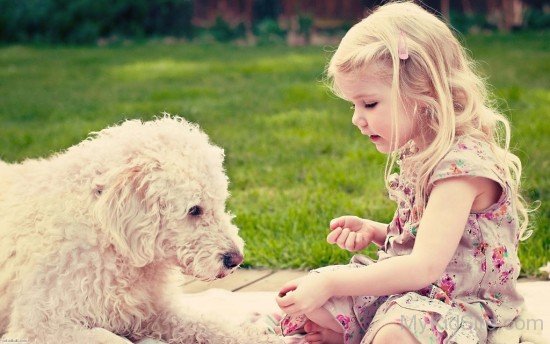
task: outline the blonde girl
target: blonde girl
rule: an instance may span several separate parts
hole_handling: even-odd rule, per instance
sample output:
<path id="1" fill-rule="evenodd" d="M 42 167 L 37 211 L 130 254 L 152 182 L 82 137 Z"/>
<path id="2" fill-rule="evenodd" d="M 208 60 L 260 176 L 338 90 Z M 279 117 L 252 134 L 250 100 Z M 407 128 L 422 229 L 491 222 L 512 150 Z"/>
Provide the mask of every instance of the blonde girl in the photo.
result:
<path id="1" fill-rule="evenodd" d="M 331 220 L 328 242 L 350 251 L 362 250 L 372 242 L 380 247 L 377 262 L 356 254 L 349 265 L 325 267 L 284 285 L 276 302 L 287 315 L 281 323 L 284 335 L 304 331 L 308 343 L 485 343 L 490 329 L 509 325 L 519 314 L 523 301 L 515 286 L 520 270 L 517 247 L 527 225 L 526 211 L 519 193 L 521 162 L 508 150 L 510 134 L 508 121 L 491 106 L 483 80 L 473 72 L 473 63 L 444 22 L 412 2 L 393 2 L 382 6 L 348 31 L 328 65 L 328 75 L 336 94 L 354 106 L 352 122 L 377 150 L 388 155 L 386 183 L 390 198 L 396 201 L 398 209 L 389 225 L 349 215 Z M 399 173 L 392 173 L 397 165 Z"/>

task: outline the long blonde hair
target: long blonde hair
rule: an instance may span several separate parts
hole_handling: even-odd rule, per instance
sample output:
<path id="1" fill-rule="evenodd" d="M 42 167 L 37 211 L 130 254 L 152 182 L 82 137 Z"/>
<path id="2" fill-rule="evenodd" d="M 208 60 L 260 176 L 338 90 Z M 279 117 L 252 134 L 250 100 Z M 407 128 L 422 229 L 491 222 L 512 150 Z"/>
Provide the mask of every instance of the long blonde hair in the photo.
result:
<path id="1" fill-rule="evenodd" d="M 421 212 L 426 206 L 428 195 L 428 181 L 435 167 L 448 151 L 458 136 L 467 135 L 486 142 L 490 145 L 500 164 L 505 167 L 505 173 L 520 220 L 520 238 L 525 239 L 531 234 L 526 231 L 528 223 L 528 214 L 524 199 L 520 196 L 520 182 L 522 167 L 519 158 L 510 152 L 510 124 L 506 117 L 499 113 L 493 101 L 489 99 L 485 81 L 475 73 L 475 64 L 448 27 L 442 20 L 413 3 L 398 1 L 383 5 L 348 31 L 327 66 L 327 75 L 335 94 L 341 94 L 334 83 L 334 76 L 338 73 L 360 72 L 373 64 L 387 66 L 387 73 L 381 74 L 391 82 L 392 102 L 392 133 L 398 133 L 398 125 L 395 114 L 405 98 L 415 106 L 412 116 L 422 130 L 422 136 L 429 139 L 427 147 L 410 158 L 415 174 L 415 196 Z M 394 152 L 388 156 L 385 172 L 386 188 L 397 158 L 397 143 L 393 142 Z M 401 60 L 398 55 L 399 38 L 403 38 L 408 50 L 408 59 Z"/>

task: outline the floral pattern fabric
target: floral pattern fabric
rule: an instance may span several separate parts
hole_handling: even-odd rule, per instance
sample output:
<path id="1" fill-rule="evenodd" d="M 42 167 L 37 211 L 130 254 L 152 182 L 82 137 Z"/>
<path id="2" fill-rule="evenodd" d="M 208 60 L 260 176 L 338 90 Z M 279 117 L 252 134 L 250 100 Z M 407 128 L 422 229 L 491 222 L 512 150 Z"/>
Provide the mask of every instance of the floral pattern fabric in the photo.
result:
<path id="1" fill-rule="evenodd" d="M 502 168 L 488 144 L 470 137 L 459 137 L 449 151 L 436 167 L 429 181 L 429 186 L 439 180 L 459 176 L 471 176 L 487 178 L 496 182 L 502 187 L 502 195 L 496 203 L 481 212 L 470 213 L 460 243 L 443 275 L 428 287 L 417 291 L 381 297 L 364 296 L 356 297 L 332 297 L 324 306 L 343 327 L 345 344 L 369 344 L 379 329 L 386 324 L 395 323 L 403 325 L 422 343 L 486 343 L 487 331 L 497 327 L 508 326 L 519 314 L 524 301 L 516 289 L 516 283 L 520 270 L 517 248 L 519 240 L 519 225 L 510 187 L 507 182 Z M 393 174 L 390 180 L 390 198 L 398 204 L 393 220 L 388 225 L 386 240 L 378 253 L 378 262 L 391 257 L 411 254 L 420 221 L 412 184 L 405 174 Z M 282 322 L 283 335 L 299 332 L 307 319 L 303 316 L 286 316 Z M 311 271 L 320 274 L 327 269 L 352 269 L 376 263 L 366 257 L 356 254 L 349 265 L 331 266 Z"/>

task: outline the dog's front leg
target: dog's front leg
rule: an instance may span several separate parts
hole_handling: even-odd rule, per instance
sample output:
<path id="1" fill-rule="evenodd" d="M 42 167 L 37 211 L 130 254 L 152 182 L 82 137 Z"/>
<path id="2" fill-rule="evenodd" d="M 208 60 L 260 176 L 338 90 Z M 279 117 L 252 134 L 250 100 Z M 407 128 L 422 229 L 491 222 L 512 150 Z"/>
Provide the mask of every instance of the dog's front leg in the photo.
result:
<path id="1" fill-rule="evenodd" d="M 281 337 L 270 334 L 268 334 L 258 326 L 251 324 L 246 324 L 241 326 L 231 325 L 226 322 L 216 320 L 204 314 L 197 314 L 190 312 L 185 314 L 166 313 L 158 316 L 150 327 L 152 330 L 150 335 L 154 338 L 160 338 L 170 344 L 248 344 L 252 343 L 263 344 L 279 344 L 284 343 Z"/>
<path id="2" fill-rule="evenodd" d="M 131 342 L 103 328 L 88 328 L 83 324 L 78 322 L 74 316 L 71 316 L 71 311 L 60 307 L 56 308 L 51 306 L 51 304 L 62 304 L 52 298 L 47 299 L 46 294 L 43 290 L 37 288 L 35 289 L 27 289 L 22 292 L 22 297 L 14 301 L 9 319 L 9 323 L 5 333 L 1 337 L 0 342 L 26 342 L 40 344 L 45 344 L 56 343 L 63 344 L 68 343 L 113 344 L 130 344 Z"/>
<path id="3" fill-rule="evenodd" d="M 101 344 L 131 344 L 130 341 L 111 332 L 102 328 L 98 328 L 88 329 L 76 326 L 71 328 L 58 328 L 55 332 L 49 331 L 44 331 L 40 333 L 34 333 L 23 329 L 17 330 L 13 329 L 7 333 L 3 335 L 1 341 L 8 342 L 27 342 L 39 344 L 44 344 L 57 343 L 61 344 L 78 343 Z M 55 327 L 55 324 L 51 324 L 52 328 Z"/>

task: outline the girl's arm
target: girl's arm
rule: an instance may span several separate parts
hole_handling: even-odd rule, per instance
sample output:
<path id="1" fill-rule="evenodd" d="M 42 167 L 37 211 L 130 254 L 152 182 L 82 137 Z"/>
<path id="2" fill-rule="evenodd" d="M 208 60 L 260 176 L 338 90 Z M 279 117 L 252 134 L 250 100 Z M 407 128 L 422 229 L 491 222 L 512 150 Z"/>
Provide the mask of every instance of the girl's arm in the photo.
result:
<path id="1" fill-rule="evenodd" d="M 331 295 L 347 295 L 351 296 L 368 295 L 377 296 L 394 294 L 421 289 L 441 277 L 454 254 L 464 230 L 473 203 L 481 188 L 480 183 L 492 183 L 488 179 L 471 177 L 456 177 L 439 181 L 433 187 L 428 203 L 421 220 L 411 255 L 393 257 L 360 269 L 340 270 L 323 273 L 327 281 L 327 286 Z"/>
<path id="2" fill-rule="evenodd" d="M 370 243 L 374 243 L 379 247 L 383 245 L 386 237 L 387 229 L 388 225 L 370 220 L 360 218 L 356 216 L 345 215 L 331 220 L 330 225 L 331 232 L 327 235 L 327 242 L 331 244 L 337 244 L 340 248 L 345 249 L 351 252 L 355 252 L 366 248 Z"/>
<path id="3" fill-rule="evenodd" d="M 363 219 L 367 225 L 368 227 L 372 228 L 373 232 L 373 237 L 372 242 L 374 242 L 379 247 L 383 246 L 386 238 L 388 224 L 378 222 L 367 219 Z"/>
<path id="4" fill-rule="evenodd" d="M 315 274 L 311 274 L 301 279 L 292 281 L 283 286 L 276 301 L 286 314 L 306 314 L 320 308 L 331 296 L 358 296 L 365 295 L 374 296 L 389 295 L 418 290 L 432 283 L 442 276 L 454 254 L 464 230 L 471 209 L 476 197 L 483 194 L 487 187 L 495 187 L 490 180 L 484 178 L 468 177 L 455 177 L 438 181 L 434 186 L 422 217 L 411 254 L 393 257 L 358 269 L 343 269 Z"/>

